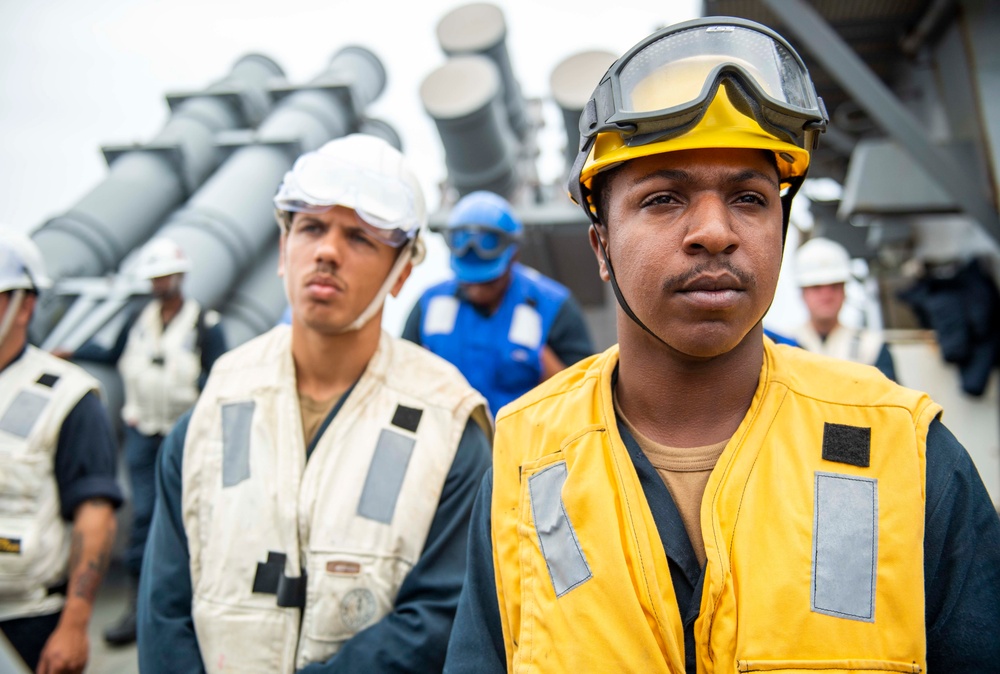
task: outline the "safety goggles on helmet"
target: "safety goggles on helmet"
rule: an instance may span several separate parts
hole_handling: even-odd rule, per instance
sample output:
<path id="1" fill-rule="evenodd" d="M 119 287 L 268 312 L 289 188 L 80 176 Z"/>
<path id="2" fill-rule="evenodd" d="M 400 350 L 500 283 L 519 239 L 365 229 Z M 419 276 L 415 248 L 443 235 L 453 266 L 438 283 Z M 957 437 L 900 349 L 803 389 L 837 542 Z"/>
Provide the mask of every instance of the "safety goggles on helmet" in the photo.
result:
<path id="1" fill-rule="evenodd" d="M 615 133 L 626 146 L 636 147 L 664 141 L 684 134 L 695 128 L 723 86 L 735 109 L 754 120 L 766 134 L 809 152 L 814 148 L 827 123 L 827 114 L 801 58 L 780 35 L 755 22 L 729 17 L 715 17 L 691 21 L 663 29 L 641 41 L 612 65 L 599 84 L 580 118 L 581 150 L 570 176 L 580 176 L 599 133 Z M 574 199 L 583 205 L 580 182 L 571 177 L 569 188 Z"/>
<path id="2" fill-rule="evenodd" d="M 300 156 L 286 176 L 273 202 L 279 211 L 319 214 L 339 205 L 354 210 L 361 226 L 374 238 L 393 247 L 399 247 L 416 236 L 421 226 L 414 195 L 410 189 L 401 182 L 334 157 L 314 152 Z"/>
<path id="3" fill-rule="evenodd" d="M 519 243 L 520 237 L 497 227 L 486 225 L 475 225 L 467 224 L 447 229 L 446 240 L 450 250 L 457 257 L 463 257 L 471 251 L 479 258 L 483 260 L 493 260 L 502 256 L 510 246 Z"/>

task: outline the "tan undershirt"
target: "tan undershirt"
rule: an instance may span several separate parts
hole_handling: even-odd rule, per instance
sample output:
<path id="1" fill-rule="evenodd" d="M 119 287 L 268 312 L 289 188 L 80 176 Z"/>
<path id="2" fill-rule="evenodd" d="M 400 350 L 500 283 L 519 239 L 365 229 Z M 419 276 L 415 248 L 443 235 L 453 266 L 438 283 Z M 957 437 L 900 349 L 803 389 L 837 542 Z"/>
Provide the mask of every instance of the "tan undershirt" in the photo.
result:
<path id="1" fill-rule="evenodd" d="M 318 401 L 304 394 L 298 394 L 303 433 L 305 445 L 308 448 L 319 428 L 341 396 L 337 395 L 325 401 Z"/>
<path id="2" fill-rule="evenodd" d="M 669 447 L 658 443 L 644 436 L 632 425 L 621 411 L 615 394 L 614 401 L 615 411 L 665 484 L 677 508 L 690 541 L 700 565 L 704 568 L 706 557 L 700 521 L 701 502 L 710 474 L 729 440 L 702 447 L 684 448 Z"/>

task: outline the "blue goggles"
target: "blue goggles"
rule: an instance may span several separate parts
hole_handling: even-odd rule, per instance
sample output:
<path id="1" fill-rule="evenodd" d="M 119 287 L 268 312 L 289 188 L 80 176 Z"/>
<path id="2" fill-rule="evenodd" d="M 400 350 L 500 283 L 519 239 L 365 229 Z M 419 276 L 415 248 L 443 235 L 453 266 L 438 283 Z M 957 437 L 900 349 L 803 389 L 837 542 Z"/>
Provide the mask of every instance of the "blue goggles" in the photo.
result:
<path id="1" fill-rule="evenodd" d="M 445 235 L 447 243 L 453 255 L 460 258 L 473 251 L 477 257 L 483 260 L 494 260 L 503 255 L 509 247 L 520 242 L 521 237 L 495 227 L 482 225 L 461 225 L 463 226 L 448 229 Z"/>

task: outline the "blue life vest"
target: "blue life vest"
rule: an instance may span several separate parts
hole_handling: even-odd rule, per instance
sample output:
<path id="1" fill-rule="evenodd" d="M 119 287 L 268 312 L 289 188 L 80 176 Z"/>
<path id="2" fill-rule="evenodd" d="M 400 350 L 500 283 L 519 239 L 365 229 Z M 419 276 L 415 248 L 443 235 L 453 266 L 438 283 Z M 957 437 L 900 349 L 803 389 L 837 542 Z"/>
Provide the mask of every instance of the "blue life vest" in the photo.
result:
<path id="1" fill-rule="evenodd" d="M 453 279 L 430 288 L 420 299 L 421 320 L 420 340 L 425 347 L 455 365 L 472 385 L 488 400 L 491 413 L 495 415 L 500 408 L 539 384 L 541 379 L 540 352 L 548 340 L 550 330 L 556 316 L 569 295 L 568 289 L 534 270 L 515 263 L 512 267 L 511 282 L 498 309 L 489 317 L 461 298 L 458 281 Z"/>

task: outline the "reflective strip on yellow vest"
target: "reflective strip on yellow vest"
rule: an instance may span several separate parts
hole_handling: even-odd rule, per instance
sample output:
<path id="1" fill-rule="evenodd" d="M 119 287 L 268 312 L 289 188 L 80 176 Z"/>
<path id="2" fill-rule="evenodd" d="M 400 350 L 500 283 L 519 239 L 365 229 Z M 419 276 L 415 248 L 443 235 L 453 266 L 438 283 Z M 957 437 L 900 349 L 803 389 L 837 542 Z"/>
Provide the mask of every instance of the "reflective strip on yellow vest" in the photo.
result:
<path id="1" fill-rule="evenodd" d="M 837 362 L 796 349 L 766 344 L 761 377 L 751 407 L 712 472 L 702 503 L 702 525 L 708 563 L 695 635 L 699 672 L 770 671 L 921 671 L 925 666 L 923 575 L 924 478 L 926 431 L 939 408 L 925 395 L 896 386 L 869 367 Z M 610 383 L 619 356 L 616 347 L 569 369 L 506 409 L 496 424 L 492 532 L 497 589 L 509 672 L 643 671 L 684 673 L 683 628 L 665 553 L 650 509 L 615 420 Z"/>
<path id="2" fill-rule="evenodd" d="M 60 432 L 65 419 L 86 393 L 98 390 L 98 382 L 78 367 L 30 346 L 23 355 L 0 373 L 0 620 L 56 612 L 64 601 L 61 595 L 49 595 L 46 589 L 65 580 L 69 555 L 70 529 L 61 516 L 59 491 L 54 475 L 54 462 Z"/>

